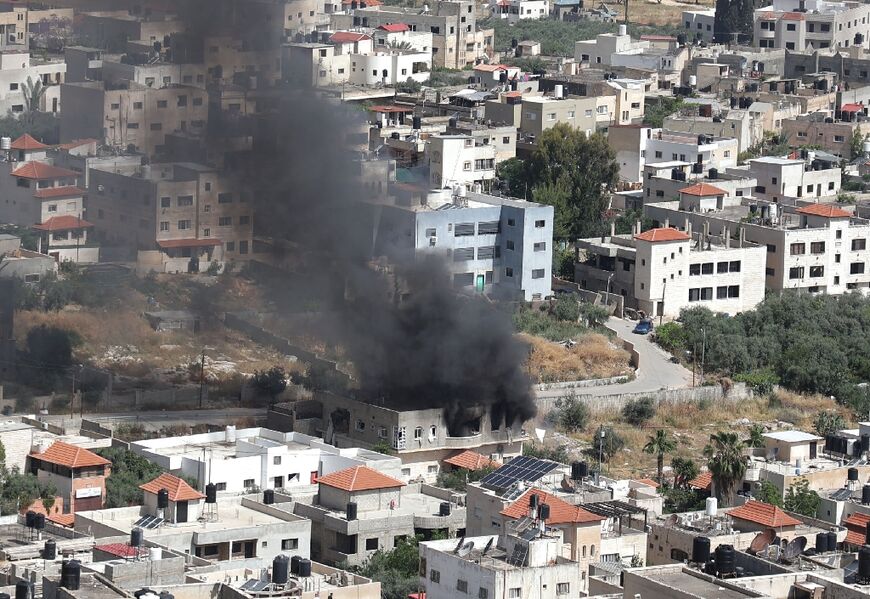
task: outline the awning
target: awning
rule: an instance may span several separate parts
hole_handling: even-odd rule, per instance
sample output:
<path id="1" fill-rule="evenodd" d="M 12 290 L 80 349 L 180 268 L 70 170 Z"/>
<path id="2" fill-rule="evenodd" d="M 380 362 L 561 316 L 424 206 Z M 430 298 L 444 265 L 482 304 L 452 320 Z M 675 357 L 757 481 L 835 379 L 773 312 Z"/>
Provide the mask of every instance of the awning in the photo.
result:
<path id="1" fill-rule="evenodd" d="M 201 238 L 202 239 L 192 238 L 185 239 L 159 240 L 157 242 L 158 246 L 164 249 L 196 247 L 210 247 L 222 245 L 222 240 L 217 239 Z"/>

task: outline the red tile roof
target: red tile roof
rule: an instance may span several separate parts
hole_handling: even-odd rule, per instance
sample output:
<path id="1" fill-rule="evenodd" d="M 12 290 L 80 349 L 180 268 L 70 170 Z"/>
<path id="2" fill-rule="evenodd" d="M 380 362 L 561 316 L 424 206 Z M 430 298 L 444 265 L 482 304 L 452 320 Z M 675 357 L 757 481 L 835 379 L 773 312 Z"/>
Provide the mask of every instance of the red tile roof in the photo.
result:
<path id="1" fill-rule="evenodd" d="M 752 522 L 764 526 L 777 529 L 783 527 L 800 525 L 801 522 L 788 514 L 778 507 L 773 505 L 754 500 L 750 500 L 745 504 L 736 508 L 731 510 L 729 514 L 732 518 Z"/>
<path id="2" fill-rule="evenodd" d="M 699 183 L 679 190 L 680 193 L 692 196 L 702 197 L 724 195 L 728 192 L 709 184 L 703 183 Z"/>
<path id="3" fill-rule="evenodd" d="M 502 464 L 472 450 L 464 450 L 444 460 L 444 463 L 450 464 L 457 467 L 469 470 L 476 470 L 488 467 L 492 467 L 496 468 L 501 466 Z"/>
<path id="4" fill-rule="evenodd" d="M 777 15 L 774 13 L 770 11 L 763 11 L 758 14 L 758 18 L 762 19 L 763 20 L 777 20 Z"/>
<path id="5" fill-rule="evenodd" d="M 636 482 L 653 487 L 653 488 L 657 488 L 661 485 L 658 482 L 652 479 L 648 478 L 642 478 L 640 479 L 634 479 L 635 481 Z"/>
<path id="6" fill-rule="evenodd" d="M 50 147 L 40 142 L 27 133 L 26 133 L 21 136 L 12 142 L 11 149 L 16 150 L 39 150 L 48 148 Z"/>
<path id="7" fill-rule="evenodd" d="M 797 209 L 798 214 L 819 216 L 829 218 L 849 218 L 851 214 L 831 204 L 813 204 Z"/>
<path id="8" fill-rule="evenodd" d="M 60 441 L 56 441 L 46 450 L 42 453 L 31 453 L 30 456 L 45 462 L 51 463 L 71 468 L 77 468 L 112 464 L 110 461 L 86 449 Z"/>
<path id="9" fill-rule="evenodd" d="M 695 478 L 691 480 L 687 483 L 690 488 L 701 490 L 710 491 L 712 484 L 712 473 L 708 471 L 700 474 Z"/>
<path id="10" fill-rule="evenodd" d="M 22 178 L 38 180 L 77 177 L 79 173 L 37 161 L 30 161 L 21 165 L 10 173 L 13 176 Z"/>
<path id="11" fill-rule="evenodd" d="M 782 20 L 799 21 L 805 20 L 806 18 L 804 14 L 799 12 L 788 12 L 783 15 Z"/>
<path id="12" fill-rule="evenodd" d="M 870 515 L 861 513 L 854 513 L 842 523 L 847 529 L 846 543 L 859 546 L 865 545 L 867 523 L 870 522 Z"/>
<path id="13" fill-rule="evenodd" d="M 357 466 L 331 473 L 319 478 L 317 483 L 347 491 L 361 491 L 379 489 L 402 487 L 405 483 L 365 466 Z"/>
<path id="14" fill-rule="evenodd" d="M 182 479 L 169 473 L 163 473 L 156 478 L 148 483 L 142 484 L 139 488 L 146 492 L 156 494 L 162 489 L 166 489 L 169 495 L 169 501 L 187 501 L 201 499 L 206 496 L 194 489 L 186 482 Z"/>
<path id="15" fill-rule="evenodd" d="M 89 228 L 95 225 L 78 217 L 74 216 L 60 216 L 58 217 L 51 217 L 42 223 L 34 225 L 32 228 L 38 230 L 49 232 L 64 230 Z"/>
<path id="16" fill-rule="evenodd" d="M 72 528 L 74 525 L 75 513 L 71 513 L 69 514 L 52 514 L 46 517 L 48 520 L 54 523 L 65 527 Z"/>
<path id="17" fill-rule="evenodd" d="M 493 65 L 489 64 L 480 64 L 473 67 L 473 70 L 477 71 L 486 72 L 494 72 L 502 70 L 506 70 L 509 68 L 503 64 L 497 64 Z"/>
<path id="18" fill-rule="evenodd" d="M 187 247 L 205 247 L 218 246 L 222 244 L 222 241 L 218 239 L 208 238 L 203 238 L 199 239 L 195 238 L 186 238 L 184 239 L 160 240 L 156 241 L 158 246 L 164 249 Z"/>
<path id="19" fill-rule="evenodd" d="M 553 495 L 539 489 L 529 489 L 500 513 L 505 516 L 512 519 L 520 519 L 528 515 L 529 499 L 532 494 L 538 497 L 539 504 L 546 503 L 550 508 L 550 516 L 545 523 L 552 525 L 576 523 L 582 524 L 603 521 L 604 517 L 590 512 L 579 506 L 571 504 Z"/>
<path id="20" fill-rule="evenodd" d="M 841 111 L 844 112 L 863 112 L 864 106 L 860 104 L 856 103 L 847 103 L 842 106 Z"/>
<path id="21" fill-rule="evenodd" d="M 378 28 L 387 32 L 402 32 L 410 30 L 409 24 L 401 23 L 393 23 L 379 26 Z"/>
<path id="22" fill-rule="evenodd" d="M 60 149 L 68 150 L 76 148 L 82 146 L 94 143 L 99 143 L 99 141 L 93 138 L 84 138 L 82 139 L 77 139 L 66 143 L 58 144 L 56 147 Z"/>
<path id="23" fill-rule="evenodd" d="M 662 227 L 649 230 L 645 232 L 635 235 L 635 239 L 651 242 L 670 241 L 685 241 L 690 239 L 688 234 L 673 228 L 667 227 L 668 228 Z"/>
<path id="24" fill-rule="evenodd" d="M 60 186 L 58 187 L 54 187 L 39 189 L 32 195 L 39 199 L 46 199 L 64 197 L 82 196 L 84 194 L 84 190 L 76 186 Z"/>
<path id="25" fill-rule="evenodd" d="M 362 33 L 341 31 L 333 34 L 329 39 L 330 42 L 341 43 L 352 43 L 371 39 L 371 36 Z"/>
<path id="26" fill-rule="evenodd" d="M 119 557 L 124 558 L 131 557 L 135 557 L 139 555 L 139 548 L 131 546 L 125 543 L 108 543 L 110 544 L 96 545 L 92 548 Z"/>

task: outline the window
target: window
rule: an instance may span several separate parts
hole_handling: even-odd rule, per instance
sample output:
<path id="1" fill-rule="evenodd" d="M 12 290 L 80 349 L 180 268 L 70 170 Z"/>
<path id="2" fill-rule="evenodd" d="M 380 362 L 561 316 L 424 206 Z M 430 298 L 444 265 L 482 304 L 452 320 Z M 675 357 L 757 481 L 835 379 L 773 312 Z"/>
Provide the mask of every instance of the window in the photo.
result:
<path id="1" fill-rule="evenodd" d="M 727 273 L 728 271 L 728 262 L 719 262 L 717 265 L 717 273 L 721 274 L 722 273 Z"/>
<path id="2" fill-rule="evenodd" d="M 567 582 L 563 582 L 561 583 L 557 583 L 556 590 L 556 595 L 568 595 L 569 593 L 570 584 Z"/>
<path id="3" fill-rule="evenodd" d="M 225 482 L 219 482 L 221 483 L 216 483 L 216 490 L 219 491 L 226 491 L 227 483 Z"/>
<path id="4" fill-rule="evenodd" d="M 506 249 L 509 250 L 513 250 L 515 249 L 515 245 L 513 240 L 506 240 Z"/>
<path id="5" fill-rule="evenodd" d="M 133 122 L 128 122 L 127 125 L 127 129 L 139 129 L 139 123 Z"/>
<path id="6" fill-rule="evenodd" d="M 378 549 L 378 540 L 375 536 L 375 538 L 369 538 L 365 540 L 365 546 L 367 551 L 373 551 Z"/>
<path id="7" fill-rule="evenodd" d="M 834 137 L 834 141 L 838 143 L 840 143 L 844 142 L 844 136 L 840 135 L 835 135 Z"/>
<path id="8" fill-rule="evenodd" d="M 161 131 L 162 129 L 162 123 L 153 123 L 151 124 L 150 125 L 150 130 L 153 131 Z"/>
<path id="9" fill-rule="evenodd" d="M 282 457 L 280 456 L 273 456 L 273 465 L 281 465 L 282 459 Z"/>
<path id="10" fill-rule="evenodd" d="M 721 286 L 716 288 L 716 299 L 727 299 L 728 295 L 727 289 L 728 290 L 727 286 Z"/>
<path id="11" fill-rule="evenodd" d="M 165 100 L 158 100 L 157 103 L 157 107 L 160 108 L 166 108 L 168 104 L 169 103 Z"/>
<path id="12" fill-rule="evenodd" d="M 767 248 L 767 252 L 770 253 L 775 253 L 776 251 L 776 245 L 774 244 L 767 244 L 766 246 Z"/>
<path id="13" fill-rule="evenodd" d="M 533 269 L 532 272 L 532 279 L 543 279 L 545 275 L 545 269 Z"/>
<path id="14" fill-rule="evenodd" d="M 171 198 L 169 197 L 161 197 L 160 201 L 162 209 L 163 208 L 169 208 L 171 204 Z"/>
<path id="15" fill-rule="evenodd" d="M 535 228 L 544 228 L 545 226 L 545 220 L 536 220 L 535 223 Z"/>
<path id="16" fill-rule="evenodd" d="M 384 426 L 378 426 L 377 428 L 377 432 L 378 438 L 384 439 L 387 438 L 387 428 Z"/>
<path id="17" fill-rule="evenodd" d="M 232 224 L 232 217 L 228 216 L 226 217 L 219 217 L 218 224 L 220 226 L 231 226 Z"/>
<path id="18" fill-rule="evenodd" d="M 832 181 L 828 183 L 828 190 L 834 190 L 835 188 L 835 183 Z"/>
<path id="19" fill-rule="evenodd" d="M 800 279 L 804 278 L 804 267 L 791 267 L 789 270 L 789 279 L 793 280 L 796 279 Z"/>
<path id="20" fill-rule="evenodd" d="M 478 595 L 478 599 L 488 599 L 488 589 L 481 587 L 479 589 Z"/>
<path id="21" fill-rule="evenodd" d="M 533 246 L 533 251 L 537 252 L 541 252 L 546 250 L 546 242 L 535 242 Z"/>
<path id="22" fill-rule="evenodd" d="M 48 212 L 56 212 L 57 210 L 57 205 L 55 204 L 51 204 L 49 205 L 48 206 Z"/>
<path id="23" fill-rule="evenodd" d="M 709 301 L 713 299 L 713 287 L 708 287 L 706 288 L 700 288 L 700 299 L 703 301 Z"/>
<path id="24" fill-rule="evenodd" d="M 291 538 L 282 540 L 282 544 L 281 546 L 282 550 L 293 550 L 298 549 L 299 543 L 298 538 Z"/>
<path id="25" fill-rule="evenodd" d="M 786 27 L 787 31 L 796 31 L 796 24 L 792 23 L 788 23 Z"/>
<path id="26" fill-rule="evenodd" d="M 250 488 L 255 486 L 255 479 L 245 479 L 243 482 L 243 486 L 246 488 Z"/>
<path id="27" fill-rule="evenodd" d="M 440 573 L 438 570 L 432 569 L 430 571 L 430 578 L 429 576 L 430 581 L 437 583 L 440 583 Z"/>
<path id="28" fill-rule="evenodd" d="M 475 236 L 475 227 L 474 223 L 457 223 L 454 228 L 454 237 L 471 236 Z"/>
<path id="29" fill-rule="evenodd" d="M 866 249 L 866 239 L 853 239 L 851 243 L 851 247 L 852 251 L 860 251 Z"/>
<path id="30" fill-rule="evenodd" d="M 703 263 L 701 266 L 701 270 L 703 275 L 709 274 L 713 274 L 713 264 L 712 262 L 710 263 Z"/>
<path id="31" fill-rule="evenodd" d="M 514 588 L 509 588 L 508 593 L 508 598 L 511 599 L 519 599 L 521 596 L 522 588 L 520 587 L 512 587 Z"/>
<path id="32" fill-rule="evenodd" d="M 805 255 L 805 243 L 792 243 L 790 246 L 790 255 Z"/>
<path id="33" fill-rule="evenodd" d="M 187 219 L 189 220 L 181 220 L 177 221 L 177 228 L 180 230 L 187 230 L 191 228 L 191 220 Z"/>
<path id="34" fill-rule="evenodd" d="M 178 196 L 177 201 L 177 207 L 188 207 L 193 205 L 193 196 Z"/>
<path id="35" fill-rule="evenodd" d="M 187 106 L 187 97 L 186 95 L 182 95 L 177 97 L 177 106 L 179 107 L 183 107 Z"/>
<path id="36" fill-rule="evenodd" d="M 169 231 L 169 222 L 167 221 L 161 221 L 159 225 L 160 232 Z"/>
<path id="37" fill-rule="evenodd" d="M 692 276 L 697 276 L 701 274 L 701 265 L 699 264 L 691 264 L 689 268 L 689 275 Z"/>
<path id="38" fill-rule="evenodd" d="M 863 274 L 865 270 L 865 264 L 862 262 L 855 262 L 850 264 L 850 274 Z"/>
<path id="39" fill-rule="evenodd" d="M 467 594 L 467 580 L 457 579 L 456 586 L 456 590 L 462 593 Z"/>
<path id="40" fill-rule="evenodd" d="M 419 426 L 415 428 L 414 433 L 414 439 L 417 440 L 421 440 L 423 436 L 423 428 Z"/>
<path id="41" fill-rule="evenodd" d="M 232 203 L 233 199 L 233 194 L 230 192 L 223 192 L 218 194 L 218 203 Z"/>
<path id="42" fill-rule="evenodd" d="M 197 98 L 193 98 L 193 106 L 201 106 L 203 103 L 203 98 L 201 97 L 195 97 Z"/>
<path id="43" fill-rule="evenodd" d="M 729 264 L 729 272 L 740 272 L 741 270 L 741 262 L 739 261 L 730 261 Z"/>
<path id="44" fill-rule="evenodd" d="M 226 249 L 226 251 L 231 252 L 235 251 L 235 242 L 233 241 L 227 241 L 225 245 Z"/>
<path id="45" fill-rule="evenodd" d="M 809 271 L 809 276 L 812 278 L 818 278 L 824 276 L 824 266 L 819 265 L 815 266 L 810 266 Z"/>
<path id="46" fill-rule="evenodd" d="M 248 252 L 248 241 L 246 240 L 240 240 L 239 243 L 239 253 L 243 255 L 247 254 Z"/>
<path id="47" fill-rule="evenodd" d="M 505 276 L 511 278 L 513 277 L 513 268 L 509 267 L 506 267 L 505 270 Z"/>

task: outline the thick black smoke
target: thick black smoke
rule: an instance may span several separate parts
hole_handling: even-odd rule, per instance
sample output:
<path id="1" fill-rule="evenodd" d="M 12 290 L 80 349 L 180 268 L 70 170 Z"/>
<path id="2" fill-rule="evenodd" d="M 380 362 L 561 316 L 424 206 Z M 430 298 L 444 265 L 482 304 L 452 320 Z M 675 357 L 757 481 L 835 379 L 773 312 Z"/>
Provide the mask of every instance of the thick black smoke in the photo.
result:
<path id="1" fill-rule="evenodd" d="M 359 179 L 365 166 L 361 152 L 348 149 L 348 136 L 366 134 L 365 113 L 355 107 L 331 101 L 311 91 L 290 90 L 279 97 L 259 127 L 253 152 L 242 168 L 256 199 L 255 214 L 258 232 L 293 241 L 306 273 L 317 278 L 324 288 L 333 288 L 329 306 L 339 317 L 324 335 L 333 337 L 354 364 L 361 398 L 401 408 L 444 407 L 453 433 L 464 432 L 481 407 L 490 407 L 494 424 L 522 422 L 534 416 L 535 407 L 524 365 L 529 349 L 514 335 L 509 316 L 481 299 L 455 295 L 444 261 L 434 257 L 395 265 L 390 277 L 370 266 L 376 208 L 364 201 L 370 195 Z M 204 13 L 196 22 L 196 31 L 207 32 L 212 27 Z M 215 30 L 226 30 L 225 23 L 214 23 Z M 211 14 L 234 14 L 231 9 Z"/>

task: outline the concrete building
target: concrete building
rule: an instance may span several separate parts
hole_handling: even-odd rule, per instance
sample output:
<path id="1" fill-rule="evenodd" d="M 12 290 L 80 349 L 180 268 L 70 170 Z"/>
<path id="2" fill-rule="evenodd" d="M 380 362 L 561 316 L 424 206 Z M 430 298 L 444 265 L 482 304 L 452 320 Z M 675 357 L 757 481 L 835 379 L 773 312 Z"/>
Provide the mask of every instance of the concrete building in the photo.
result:
<path id="1" fill-rule="evenodd" d="M 205 90 L 197 87 L 172 84 L 157 89 L 130 81 L 126 81 L 112 87 L 103 82 L 88 82 L 64 84 L 61 88 L 61 99 L 67 105 L 61 116 L 61 142 L 85 138 L 95 138 L 105 145 L 124 149 L 133 148 L 148 155 L 163 153 L 166 134 L 181 131 L 204 135 L 208 112 L 208 103 Z"/>
<path id="2" fill-rule="evenodd" d="M 726 228 L 721 235 L 711 235 L 707 229 L 695 234 L 668 228 L 658 228 L 628 236 L 616 236 L 580 240 L 576 246 L 585 253 L 585 258 L 575 264 L 575 279 L 585 289 L 623 295 L 626 305 L 652 316 L 677 317 L 682 309 L 696 305 L 706 306 L 715 312 L 734 314 L 752 309 L 764 299 L 764 276 L 766 247 L 746 241 L 741 237 L 734 241 Z M 681 193 L 688 195 L 699 193 L 691 187 Z M 707 199 L 715 203 L 718 199 L 713 195 Z M 697 196 L 702 203 L 705 198 Z"/>
<path id="3" fill-rule="evenodd" d="M 469 409 L 479 414 L 479 419 L 467 430 L 450 430 L 443 410 L 439 407 L 428 409 L 404 409 L 400 406 L 377 405 L 328 393 L 317 393 L 313 400 L 277 405 L 270 413 L 271 422 L 280 430 L 291 430 L 315 436 L 323 436 L 325 442 L 341 448 L 356 447 L 370 448 L 378 444 L 388 443 L 403 463 L 398 478 L 404 481 L 416 480 L 435 481 L 442 461 L 461 449 L 471 449 L 499 462 L 521 455 L 525 434 L 521 432 L 521 423 L 505 424 L 492 424 L 490 412 L 481 407 L 478 411 L 471 405 Z"/>
<path id="4" fill-rule="evenodd" d="M 672 115 L 665 118 L 662 129 L 669 132 L 680 132 L 698 135 L 702 134 L 718 138 L 736 138 L 738 143 L 738 152 L 741 153 L 762 142 L 765 131 L 764 122 L 758 113 L 751 110 L 727 110 L 716 116 L 694 116 Z"/>
<path id="5" fill-rule="evenodd" d="M 328 474 L 318 479 L 318 492 L 315 500 L 310 504 L 300 501 L 295 502 L 294 513 L 312 520 L 312 555 L 315 559 L 331 563 L 363 564 L 375 551 L 390 551 L 403 539 L 412 538 L 418 533 L 429 539 L 436 532 L 442 532 L 454 537 L 464 529 L 465 509 L 460 507 L 461 495 L 445 489 L 416 484 L 409 486 L 398 480 L 365 466 L 356 466 Z"/>
<path id="6" fill-rule="evenodd" d="M 822 437 L 796 430 L 789 431 L 778 431 L 764 434 L 765 443 L 764 448 L 766 454 L 771 461 L 779 461 L 800 463 L 815 460 L 818 456 L 818 446 L 820 441 L 825 441 Z"/>
<path id="7" fill-rule="evenodd" d="M 253 230 L 253 208 L 248 196 L 232 181 L 214 168 L 190 163 L 167 163 L 139 166 L 115 167 L 108 171 L 100 167 L 90 171 L 92 193 L 89 197 L 89 217 L 93 219 L 96 237 L 105 243 L 124 248 L 131 252 L 141 251 L 140 259 L 157 272 L 187 272 L 193 265 L 195 271 L 207 269 L 211 262 L 244 261 L 250 259 Z"/>
<path id="8" fill-rule="evenodd" d="M 374 239 L 374 255 L 400 260 L 430 253 L 449 255 L 448 267 L 453 277 L 454 287 L 464 291 L 491 293 L 495 296 L 521 298 L 527 301 L 546 298 L 551 291 L 553 208 L 546 205 L 466 191 L 461 187 L 436 192 L 396 184 L 394 193 L 395 205 L 377 206 L 380 216 Z"/>
<path id="9" fill-rule="evenodd" d="M 107 11 L 79 12 L 77 27 L 79 32 L 91 46 L 110 48 L 117 51 L 123 49 L 128 41 L 163 42 L 166 37 L 184 30 L 185 24 L 173 15 L 160 12 L 147 14 L 141 13 L 135 14 L 127 10 L 105 10 Z"/>
<path id="10" fill-rule="evenodd" d="M 867 21 L 870 16 L 870 7 L 857 3 L 834 2 L 826 0 L 805 0 L 804 4 L 796 5 L 793 0 L 775 0 L 771 5 L 755 10 L 754 17 L 754 45 L 759 48 L 781 48 L 799 51 L 826 48 L 846 48 L 852 46 L 870 47 L 870 25 Z"/>
<path id="11" fill-rule="evenodd" d="M 143 491 L 143 504 L 150 513 L 159 513 L 166 523 L 179 524 L 197 521 L 201 516 L 205 516 L 204 503 L 205 495 L 192 488 L 185 480 L 168 473 L 163 473 L 156 478 L 139 486 Z M 167 507 L 160 508 L 158 496 L 164 490 L 167 495 Z"/>
<path id="12" fill-rule="evenodd" d="M 476 143 L 476 139 L 470 135 L 450 135 L 443 134 L 428 137 L 430 184 L 434 189 L 451 188 L 455 185 L 465 185 L 470 188 L 479 183 L 484 189 L 489 189 L 491 181 L 495 179 L 495 161 L 496 147 L 491 144 Z"/>
<path id="13" fill-rule="evenodd" d="M 521 20 L 529 20 L 544 19 L 550 17 L 550 5 L 549 0 L 490 0 L 489 4 L 493 17 L 515 23 Z"/>
<path id="14" fill-rule="evenodd" d="M 618 33 L 608 33 L 600 34 L 593 40 L 575 41 L 574 58 L 577 63 L 594 67 L 598 66 L 607 67 L 613 65 L 613 56 L 622 53 L 638 53 L 650 48 L 651 44 L 649 41 L 633 41 L 626 31 L 625 25 L 621 25 Z"/>
<path id="15" fill-rule="evenodd" d="M 204 490 L 207 482 L 215 483 L 218 492 L 236 493 L 268 489 L 291 491 L 295 489 L 310 489 L 320 477 L 357 465 L 368 465 L 386 474 L 399 475 L 401 461 L 397 458 L 358 448 L 338 449 L 316 438 L 297 432 L 282 433 L 265 428 L 237 429 L 228 426 L 226 431 L 138 441 L 131 444 L 131 450 L 173 473 L 197 479 L 199 489 Z"/>
<path id="16" fill-rule="evenodd" d="M 86 449 L 60 441 L 56 441 L 46 448 L 44 444 L 37 444 L 29 455 L 28 471 L 34 474 L 40 481 L 53 483 L 64 501 L 64 509 L 71 513 L 102 508 L 105 504 L 106 494 L 105 480 L 110 475 L 111 462 Z"/>
<path id="17" fill-rule="evenodd" d="M 47 430 L 43 430 L 41 426 L 34 426 L 35 422 L 26 418 L 10 418 L 0 423 L 0 439 L 6 451 L 5 467 L 9 470 L 16 469 L 20 472 L 27 472 L 27 458 L 35 448 L 45 449 L 58 440 L 70 445 L 86 449 L 95 449 L 111 446 L 111 440 L 107 439 L 96 440 L 91 438 L 78 435 L 57 435 Z"/>
<path id="18" fill-rule="evenodd" d="M 25 283 L 35 284 L 48 275 L 56 273 L 58 269 L 57 261 L 49 255 L 21 248 L 21 238 L 7 234 L 0 234 L 0 278 L 16 278 Z"/>
<path id="19" fill-rule="evenodd" d="M 60 86 L 64 81 L 67 65 L 61 60 L 35 59 L 27 51 L 17 50 L 2 50 L 0 54 L 0 112 L 19 115 L 27 111 L 27 102 L 25 94 L 28 87 L 28 79 L 33 85 L 41 82 L 45 89 L 34 109 L 43 112 L 59 113 L 60 109 Z"/>
<path id="20" fill-rule="evenodd" d="M 859 121 L 854 119 L 854 115 L 858 113 L 863 114 L 864 109 L 861 105 L 844 105 L 849 111 L 838 113 L 847 118 L 836 118 L 834 111 L 820 111 L 781 120 L 782 133 L 796 146 L 810 145 L 849 160 L 854 158 L 851 147 L 853 135 L 857 134 L 863 138 L 870 133 L 870 123 L 863 119 Z"/>
<path id="21" fill-rule="evenodd" d="M 565 596 L 578 596 L 581 587 L 580 572 L 577 563 L 562 556 L 560 535 L 544 530 L 537 536 L 528 540 L 512 534 L 475 537 L 466 537 L 464 547 L 458 553 L 456 540 L 427 541 L 420 544 L 421 567 L 420 586 L 425 588 L 427 599 L 453 599 L 458 593 L 469 594 L 479 597 L 504 597 L 538 599 Z"/>
<path id="22" fill-rule="evenodd" d="M 521 148 L 527 151 L 533 150 L 536 141 L 545 131 L 559 124 L 567 124 L 590 135 L 600 131 L 605 133 L 616 117 L 616 102 L 614 96 L 578 97 L 563 98 L 547 96 L 534 96 L 522 99 L 518 136 L 518 152 Z"/>
<path id="23" fill-rule="evenodd" d="M 663 130 L 649 138 L 646 145 L 646 164 L 665 161 L 678 161 L 692 163 L 692 174 L 705 174 L 712 168 L 722 171 L 729 167 L 737 166 L 737 161 L 739 144 L 736 138 L 718 138 L 711 135 L 673 132 Z"/>
<path id="24" fill-rule="evenodd" d="M 715 10 L 687 10 L 682 12 L 682 21 L 685 32 L 688 37 L 694 39 L 699 39 L 709 43 L 713 41 L 715 21 Z"/>
<path id="25" fill-rule="evenodd" d="M 642 203 L 661 202 L 680 199 L 682 190 L 693 184 L 709 185 L 718 188 L 721 192 L 713 195 L 723 195 L 723 200 L 729 197 L 729 202 L 739 204 L 740 198 L 753 196 L 758 182 L 752 175 L 752 169 L 728 169 L 723 172 L 716 170 L 713 178 L 710 171 L 700 174 L 692 173 L 692 163 L 676 161 L 664 161 L 645 165 L 643 178 Z"/>
<path id="26" fill-rule="evenodd" d="M 621 181 L 636 183 L 643 181 L 643 176 L 646 159 L 647 141 L 660 130 L 640 125 L 613 125 L 609 128 L 607 138 L 608 144 L 614 151 L 616 160 L 619 165 L 619 177 Z"/>

